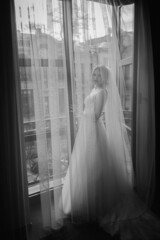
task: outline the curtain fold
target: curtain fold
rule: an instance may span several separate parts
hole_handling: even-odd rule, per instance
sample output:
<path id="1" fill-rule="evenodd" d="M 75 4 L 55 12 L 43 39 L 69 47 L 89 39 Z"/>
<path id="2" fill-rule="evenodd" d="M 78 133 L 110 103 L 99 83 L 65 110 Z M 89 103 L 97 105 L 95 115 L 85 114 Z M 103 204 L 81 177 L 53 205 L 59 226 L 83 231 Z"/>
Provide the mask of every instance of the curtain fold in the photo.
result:
<path id="1" fill-rule="evenodd" d="M 133 143 L 132 147 L 133 151 L 133 160 L 135 172 L 135 182 L 137 190 L 142 199 L 150 205 L 152 202 L 154 197 L 155 183 L 155 121 L 154 82 L 153 62 L 152 51 L 152 44 L 150 24 L 150 19 L 148 5 L 143 1 L 138 1 L 135 5 L 135 25 L 134 60 L 134 78 L 133 101 Z"/>
<path id="2" fill-rule="evenodd" d="M 17 44 L 16 31 L 15 16 L 14 1 L 4 1 L 3 8 L 4 15 L 1 14 L 1 35 L 0 39 L 1 43 L 0 45 L 1 51 L 1 112 L 1 142 L 2 146 L 1 151 L 1 188 L 2 192 L 1 197 L 2 202 L 1 207 L 2 216 L 1 223 L 1 234 L 7 238 L 19 240 L 22 239 L 28 239 L 28 235 L 27 226 L 30 222 L 28 204 L 28 195 L 26 171 L 24 163 L 23 133 L 20 92 L 19 79 L 18 59 L 17 50 Z"/>
<path id="3" fill-rule="evenodd" d="M 35 1 L 19 0 L 15 0 L 16 11 L 17 33 L 20 80 L 23 116 L 24 136 L 25 162 L 27 170 L 29 194 L 40 194 L 43 229 L 47 231 L 51 229 L 56 229 L 63 225 L 63 220 L 62 213 L 59 207 L 59 198 L 69 160 L 71 145 L 71 137 L 73 143 L 74 131 L 74 127 L 70 128 L 70 122 L 74 124 L 72 118 L 72 94 L 73 88 L 71 87 L 72 81 L 67 81 L 72 75 L 73 64 L 69 64 L 71 58 L 70 51 L 68 56 L 65 50 L 65 44 L 70 44 L 70 42 L 66 42 L 65 34 L 70 36 L 70 32 L 64 32 L 63 25 L 67 24 L 63 20 L 64 14 L 67 20 L 68 13 L 71 15 L 68 11 L 64 11 L 63 4 L 67 7 L 70 1 L 46 0 Z M 65 68 L 67 63 L 70 69 Z"/>

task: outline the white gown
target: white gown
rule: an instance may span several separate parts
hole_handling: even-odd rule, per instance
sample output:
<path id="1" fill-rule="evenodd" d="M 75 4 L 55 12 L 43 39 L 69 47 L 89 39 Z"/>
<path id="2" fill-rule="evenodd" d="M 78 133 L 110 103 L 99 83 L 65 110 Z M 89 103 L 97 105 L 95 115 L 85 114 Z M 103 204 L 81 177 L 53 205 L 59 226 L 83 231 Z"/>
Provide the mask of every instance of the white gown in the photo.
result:
<path id="1" fill-rule="evenodd" d="M 106 231 L 113 235 L 119 232 L 121 236 L 121 239 L 152 239 L 148 232 L 154 235 L 154 239 L 160 239 L 160 224 L 156 217 L 148 211 L 146 206 L 142 203 L 133 190 L 127 174 L 126 173 L 126 166 L 120 165 L 115 163 L 110 156 L 110 150 L 109 139 L 107 135 L 107 124 L 105 128 L 101 115 L 97 121 L 95 115 L 95 103 L 96 99 L 99 95 L 100 90 L 93 89 L 89 95 L 85 100 L 85 108 L 81 120 L 71 156 L 68 170 L 65 179 L 62 191 L 62 201 L 63 211 L 65 215 L 71 215 L 73 222 L 79 223 L 96 221 Z"/>

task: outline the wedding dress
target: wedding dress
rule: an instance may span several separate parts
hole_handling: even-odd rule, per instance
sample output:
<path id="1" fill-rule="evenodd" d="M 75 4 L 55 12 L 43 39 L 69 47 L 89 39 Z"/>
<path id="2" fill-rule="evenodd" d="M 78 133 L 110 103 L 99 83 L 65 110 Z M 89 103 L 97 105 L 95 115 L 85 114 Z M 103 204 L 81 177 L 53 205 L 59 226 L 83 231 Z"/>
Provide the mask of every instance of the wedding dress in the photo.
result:
<path id="1" fill-rule="evenodd" d="M 131 239 L 134 240 L 141 239 L 145 240 L 160 239 L 160 223 L 154 215 L 154 214 L 149 211 L 147 207 L 140 199 L 134 191 L 131 173 L 132 169 L 131 160 L 127 161 L 123 159 L 125 155 L 128 160 L 130 156 L 129 148 L 125 142 L 125 134 L 124 129 L 115 125 L 113 130 L 112 127 L 114 120 L 104 122 L 104 112 L 107 102 L 114 104 L 115 109 L 116 108 L 114 98 L 110 99 L 111 88 L 105 89 L 97 89 L 93 88 L 91 92 L 85 99 L 85 108 L 82 116 L 72 152 L 68 170 L 65 179 L 62 191 L 62 201 L 63 211 L 65 215 L 71 215 L 73 223 L 79 223 L 96 221 L 106 231 L 112 235 L 114 235 L 118 232 L 123 240 Z M 105 98 L 100 116 L 96 120 L 95 113 L 95 102 L 102 93 Z M 114 110 L 110 104 L 109 111 L 105 114 L 109 114 L 113 117 Z M 123 135 L 123 139 L 119 143 L 121 135 Z M 121 147 L 123 145 L 123 152 L 122 154 Z"/>

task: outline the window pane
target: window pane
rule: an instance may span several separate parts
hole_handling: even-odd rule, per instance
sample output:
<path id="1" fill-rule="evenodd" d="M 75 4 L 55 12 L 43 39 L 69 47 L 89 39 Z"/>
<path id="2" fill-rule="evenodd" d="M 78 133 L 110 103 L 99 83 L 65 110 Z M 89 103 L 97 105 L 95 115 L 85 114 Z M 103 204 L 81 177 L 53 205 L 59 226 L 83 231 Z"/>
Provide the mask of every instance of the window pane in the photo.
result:
<path id="1" fill-rule="evenodd" d="M 77 0 L 73 0 L 72 5 L 73 17 L 72 15 L 73 27 L 74 51 L 75 76 L 76 75 L 74 84 L 75 88 L 75 100 L 76 122 L 76 129 L 78 129 L 79 124 L 84 107 L 84 101 L 86 97 L 90 92 L 92 87 L 92 78 L 91 74 L 94 67 L 99 64 L 103 64 L 106 66 L 110 67 L 111 63 L 111 53 L 112 55 L 111 46 L 111 35 L 112 21 L 111 23 L 112 15 L 112 9 L 109 5 L 102 3 L 102 1 L 97 2 L 95 1 Z M 108 16 L 108 7 L 110 11 L 110 16 Z"/>
<path id="2" fill-rule="evenodd" d="M 63 81 L 64 79 L 64 75 L 63 68 L 61 67 L 59 67 L 57 68 L 58 72 L 58 79 L 59 81 Z"/>
<path id="3" fill-rule="evenodd" d="M 65 112 L 65 92 L 63 88 L 59 89 L 59 114 L 62 114 L 62 116 Z"/>
<path id="4" fill-rule="evenodd" d="M 48 59 L 41 59 L 41 67 L 47 67 L 48 65 Z"/>
<path id="5" fill-rule="evenodd" d="M 56 0 L 52 1 L 41 0 L 39 1 L 35 0 L 31 1 L 25 0 L 21 1 L 15 0 L 17 32 L 19 63 L 19 68 L 21 84 L 22 106 L 24 129 L 25 151 L 27 170 L 29 189 L 29 193 L 37 191 L 41 173 L 41 179 L 48 179 L 53 183 L 56 178 L 62 179 L 65 175 L 68 164 L 68 157 L 70 153 L 70 138 L 68 112 L 68 93 L 66 73 L 63 30 L 62 1 Z"/>
<path id="6" fill-rule="evenodd" d="M 35 117 L 34 105 L 33 90 L 34 89 L 28 89 L 26 90 L 22 90 L 21 93 L 22 98 L 23 110 L 23 116 L 24 122 L 29 121 L 33 121 Z"/>
<path id="7" fill-rule="evenodd" d="M 24 67 L 19 67 L 20 75 L 21 82 L 22 81 L 31 81 L 32 79 L 32 75 L 31 77 L 32 72 L 31 74 L 31 69 L 32 68 L 28 67 L 22 66 Z"/>
<path id="8" fill-rule="evenodd" d="M 20 55 L 19 62 L 19 66 L 23 66 L 21 67 L 27 66 L 25 67 L 30 66 L 31 66 L 31 59 L 25 58 L 21 58 L 21 57 Z"/>
<path id="9" fill-rule="evenodd" d="M 48 89 L 48 71 L 47 67 L 45 67 L 47 68 L 43 67 L 42 72 L 42 77 L 43 81 L 44 89 Z"/>
<path id="10" fill-rule="evenodd" d="M 49 105 L 49 96 L 45 96 L 44 100 L 45 102 L 44 101 L 45 107 L 45 115 L 47 118 L 50 114 Z"/>
<path id="11" fill-rule="evenodd" d="M 22 97 L 22 102 L 24 126 L 24 132 L 26 151 L 30 151 L 26 156 L 26 160 L 28 175 L 28 182 L 33 185 L 39 181 L 39 172 L 35 170 L 38 164 L 45 162 L 46 174 L 49 174 L 51 180 L 58 178 L 60 179 L 65 175 L 66 167 L 68 163 L 70 152 L 70 129 L 68 115 L 69 110 L 65 52 L 63 26 L 63 20 L 62 1 L 54 0 L 54 5 L 52 0 L 39 0 L 41 1 L 32 0 L 32 3 L 27 0 L 21 1 L 15 0 L 17 28 L 18 49 Z M 133 40 L 134 30 L 133 26 L 134 10 L 134 5 L 127 5 L 115 10 L 117 15 L 114 15 L 112 6 L 107 4 L 101 3 L 104 1 L 72 0 L 73 47 L 74 57 L 74 66 L 73 93 L 74 102 L 73 107 L 74 112 L 76 129 L 78 129 L 79 123 L 84 107 L 84 99 L 89 93 L 92 87 L 92 79 L 91 74 L 94 67 L 100 63 L 111 68 L 112 54 L 113 56 L 112 45 L 113 34 L 114 30 L 113 23 L 120 15 L 119 28 L 119 44 L 121 57 L 120 62 L 123 66 L 123 72 L 125 80 L 125 88 L 121 90 L 121 78 L 117 79 L 117 83 L 122 101 L 127 126 L 131 127 L 132 97 L 132 84 L 133 54 Z"/>
<path id="12" fill-rule="evenodd" d="M 133 56 L 133 47 L 134 29 L 134 5 L 132 4 L 130 5 L 125 5 L 120 8 L 120 47 L 121 55 L 122 59 L 128 58 Z"/>
<path id="13" fill-rule="evenodd" d="M 126 126 L 130 135 L 131 131 L 132 102 L 133 60 L 134 17 L 134 4 L 121 6 L 122 7 L 112 7 L 111 5 L 105 4 L 100 1 L 72 0 L 73 16 L 72 15 L 73 26 L 74 51 L 75 69 L 75 75 L 76 75 L 74 84 L 76 93 L 75 105 L 76 117 L 76 125 L 78 130 L 79 123 L 84 107 L 84 99 L 89 93 L 92 87 L 92 78 L 91 74 L 93 69 L 96 65 L 102 64 L 111 68 L 114 51 L 114 47 L 113 42 L 114 34 L 117 33 L 117 29 L 119 29 L 119 40 L 118 44 L 119 48 L 120 56 L 115 54 L 117 63 L 117 68 L 119 64 L 123 66 L 123 74 L 121 71 L 117 70 L 117 84 L 122 102 L 124 113 Z M 115 30 L 115 22 L 119 23 Z"/>
<path id="14" fill-rule="evenodd" d="M 121 15 L 120 24 L 120 50 L 122 61 L 124 79 L 125 81 L 124 92 L 125 93 L 121 92 L 121 97 L 123 105 L 125 120 L 126 123 L 128 127 L 128 132 L 130 137 L 131 136 L 132 116 L 132 98 L 133 78 L 133 54 L 134 26 L 134 4 L 130 4 L 132 5 L 125 5 L 120 8 L 120 17 Z"/>

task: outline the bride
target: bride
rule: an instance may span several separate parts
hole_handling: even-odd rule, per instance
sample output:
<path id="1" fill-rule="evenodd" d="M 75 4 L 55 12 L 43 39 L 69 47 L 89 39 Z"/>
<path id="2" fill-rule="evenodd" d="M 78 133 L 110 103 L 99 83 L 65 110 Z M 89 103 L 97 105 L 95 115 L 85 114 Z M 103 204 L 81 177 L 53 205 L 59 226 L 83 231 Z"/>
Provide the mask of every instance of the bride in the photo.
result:
<path id="1" fill-rule="evenodd" d="M 85 106 L 71 156 L 70 162 L 62 190 L 62 203 L 64 215 L 71 216 L 73 223 L 97 222 L 104 230 L 114 236 L 118 231 L 123 239 L 160 239 L 159 222 L 153 214 L 151 214 L 146 205 L 142 202 L 133 189 L 134 183 L 133 168 L 132 164 L 130 144 L 125 124 L 120 98 L 116 84 L 109 68 L 99 65 L 93 71 L 92 77 L 94 87 L 89 95 L 85 98 Z"/>

